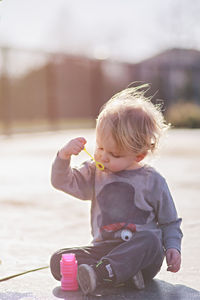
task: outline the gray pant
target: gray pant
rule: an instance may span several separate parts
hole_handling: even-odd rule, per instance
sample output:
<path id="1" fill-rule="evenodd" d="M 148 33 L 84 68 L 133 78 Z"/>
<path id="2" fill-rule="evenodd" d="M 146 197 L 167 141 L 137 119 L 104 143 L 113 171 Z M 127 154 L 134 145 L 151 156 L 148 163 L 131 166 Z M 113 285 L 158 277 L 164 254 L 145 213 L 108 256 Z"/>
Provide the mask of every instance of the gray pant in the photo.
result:
<path id="1" fill-rule="evenodd" d="M 78 264 L 87 264 L 91 265 L 95 264 L 102 259 L 108 260 L 112 267 L 115 273 L 117 283 L 126 282 L 140 270 L 141 270 L 145 281 L 151 280 L 159 271 L 162 265 L 164 257 L 164 251 L 160 240 L 152 231 L 142 231 L 140 232 L 136 232 L 130 240 L 121 242 L 111 243 L 100 243 L 99 245 L 76 248 L 68 248 L 62 249 L 53 254 L 50 261 L 51 272 L 55 279 L 61 280 L 60 269 L 60 262 L 62 254 L 69 253 L 74 253 L 76 257 Z"/>

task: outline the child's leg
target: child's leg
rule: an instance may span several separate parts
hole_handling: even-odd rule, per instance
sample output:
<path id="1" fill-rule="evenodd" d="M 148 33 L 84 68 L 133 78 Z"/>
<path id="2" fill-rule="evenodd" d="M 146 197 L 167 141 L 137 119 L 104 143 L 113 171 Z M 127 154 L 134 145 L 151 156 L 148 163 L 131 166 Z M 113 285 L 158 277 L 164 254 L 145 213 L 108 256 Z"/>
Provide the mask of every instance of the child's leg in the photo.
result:
<path id="1" fill-rule="evenodd" d="M 162 264 L 164 256 L 164 253 L 160 239 L 152 232 L 148 231 L 136 232 L 133 237 L 129 241 L 120 243 L 113 248 L 96 263 L 91 265 L 85 264 L 80 265 L 78 269 L 78 282 L 84 294 L 92 294 L 98 285 L 105 285 L 106 283 L 110 285 L 115 285 L 119 283 L 124 283 L 130 280 L 132 281 L 132 285 L 138 289 L 144 288 L 143 275 L 146 280 L 153 278 L 159 270 Z M 140 271 L 144 274 L 142 275 Z"/>
<path id="2" fill-rule="evenodd" d="M 117 283 L 124 282 L 128 280 L 141 270 L 143 274 L 145 280 L 152 279 L 159 271 L 161 267 L 164 257 L 164 253 L 162 245 L 160 240 L 153 232 L 149 231 L 142 231 L 140 232 L 136 232 L 131 240 L 122 243 L 117 246 L 111 250 L 108 254 L 100 259 L 104 261 L 109 263 L 112 269 L 115 274 Z"/>
<path id="3" fill-rule="evenodd" d="M 60 262 L 62 255 L 63 254 L 70 253 L 74 253 L 76 257 L 78 265 L 82 264 L 86 264 L 91 265 L 96 264 L 101 258 L 101 257 L 105 255 L 120 243 L 114 243 L 110 244 L 104 243 L 97 246 L 88 246 L 77 248 L 67 248 L 61 249 L 54 253 L 51 258 L 50 261 L 50 266 L 51 272 L 55 279 L 57 280 L 61 280 L 60 269 Z"/>

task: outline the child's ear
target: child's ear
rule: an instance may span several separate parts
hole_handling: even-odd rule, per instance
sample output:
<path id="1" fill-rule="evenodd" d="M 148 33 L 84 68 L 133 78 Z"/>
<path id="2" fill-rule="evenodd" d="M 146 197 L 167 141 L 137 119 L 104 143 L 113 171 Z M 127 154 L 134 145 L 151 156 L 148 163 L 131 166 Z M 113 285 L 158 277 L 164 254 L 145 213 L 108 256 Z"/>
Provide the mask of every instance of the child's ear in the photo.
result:
<path id="1" fill-rule="evenodd" d="M 138 162 L 142 161 L 145 157 L 147 153 L 145 151 L 144 153 L 138 154 L 136 157 L 136 161 Z"/>

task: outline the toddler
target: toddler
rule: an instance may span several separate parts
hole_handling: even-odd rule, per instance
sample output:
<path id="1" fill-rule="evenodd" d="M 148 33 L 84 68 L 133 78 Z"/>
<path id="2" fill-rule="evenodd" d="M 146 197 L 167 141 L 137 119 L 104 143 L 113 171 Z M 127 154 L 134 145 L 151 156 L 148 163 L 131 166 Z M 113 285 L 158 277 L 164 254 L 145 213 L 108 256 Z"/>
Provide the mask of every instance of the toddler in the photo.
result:
<path id="1" fill-rule="evenodd" d="M 179 271 L 181 262 L 181 245 L 182 233 L 180 227 L 181 220 L 177 215 L 174 203 L 165 179 L 151 166 L 142 161 L 149 153 L 153 153 L 158 147 L 160 138 L 168 127 L 158 106 L 153 105 L 150 98 L 146 97 L 146 85 L 126 89 L 112 97 L 103 107 L 97 119 L 96 130 L 96 146 L 94 156 L 96 160 L 104 165 L 104 170 L 98 169 L 93 161 L 86 161 L 78 168 L 71 168 L 70 163 L 71 155 L 78 155 L 84 148 L 86 141 L 84 137 L 78 137 L 71 140 L 59 151 L 52 167 L 52 185 L 57 189 L 83 200 L 91 200 L 91 223 L 93 240 L 92 245 L 79 248 L 64 248 L 52 255 L 50 264 L 51 272 L 57 280 L 61 280 L 60 269 L 60 260 L 63 253 L 75 253 L 78 263 L 78 279 L 79 285 L 84 294 L 92 294 L 98 286 L 114 286 L 122 283 L 132 285 L 138 289 L 144 288 L 146 282 L 152 279 L 160 271 L 165 255 L 169 271 L 174 272 Z"/>

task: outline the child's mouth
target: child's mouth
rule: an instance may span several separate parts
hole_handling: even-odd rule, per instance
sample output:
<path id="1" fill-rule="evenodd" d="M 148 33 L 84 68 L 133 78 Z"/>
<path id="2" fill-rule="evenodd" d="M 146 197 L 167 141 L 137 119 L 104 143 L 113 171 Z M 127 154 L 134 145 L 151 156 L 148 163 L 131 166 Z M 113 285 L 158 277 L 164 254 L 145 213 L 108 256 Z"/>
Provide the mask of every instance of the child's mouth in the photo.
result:
<path id="1" fill-rule="evenodd" d="M 104 166 L 104 171 L 107 172 L 110 170 L 108 168 Z"/>

